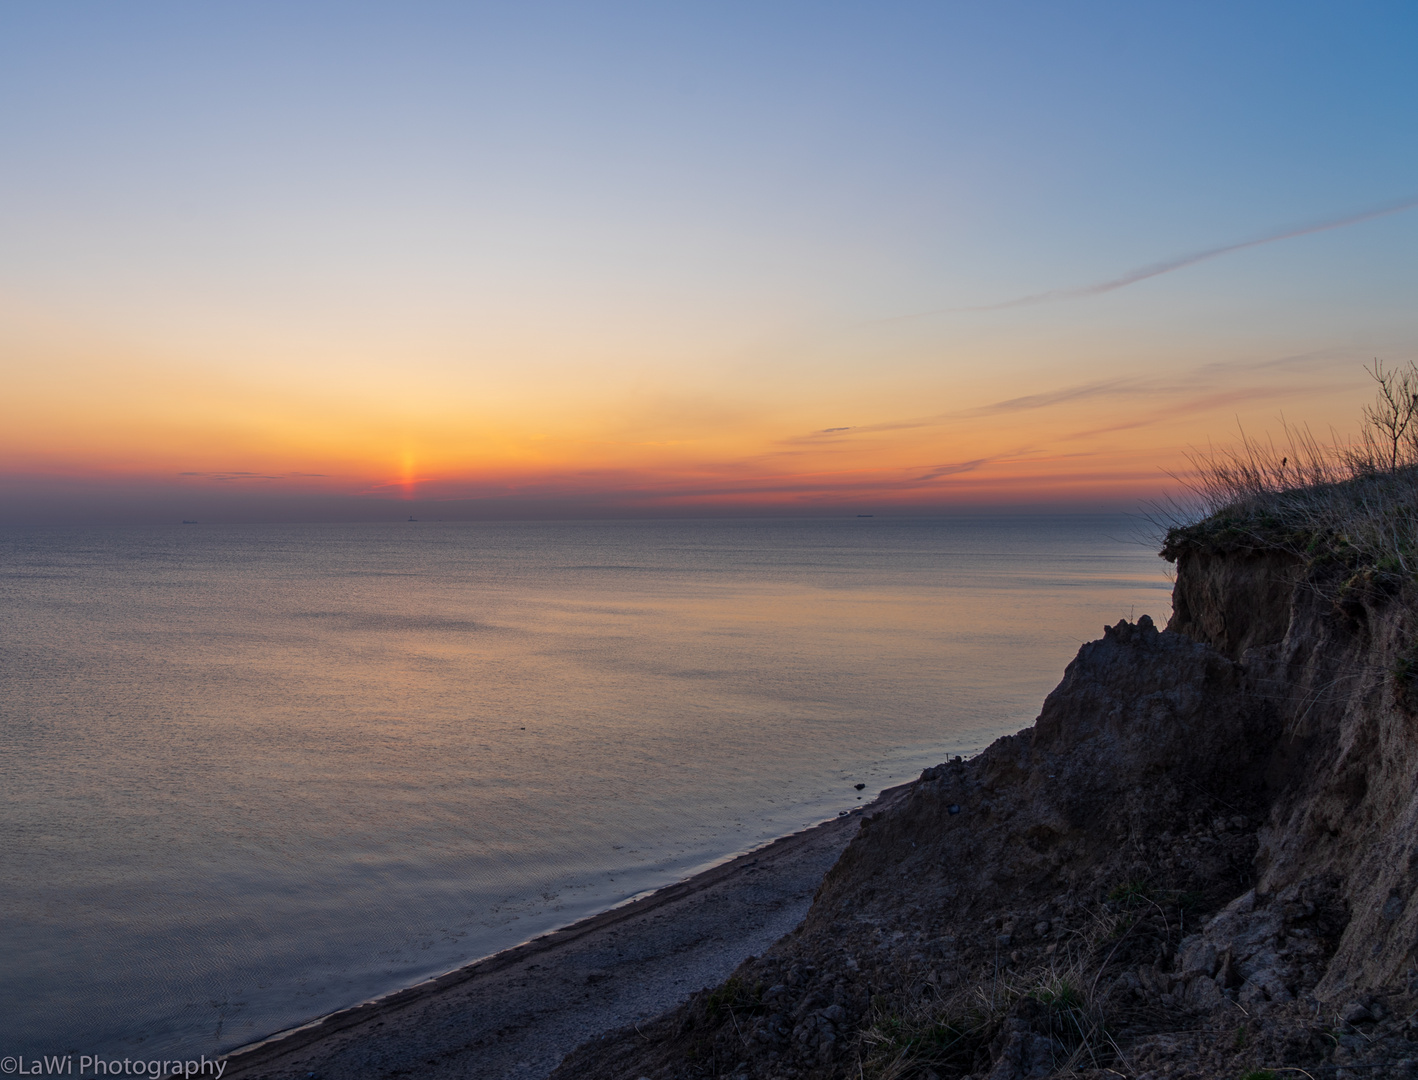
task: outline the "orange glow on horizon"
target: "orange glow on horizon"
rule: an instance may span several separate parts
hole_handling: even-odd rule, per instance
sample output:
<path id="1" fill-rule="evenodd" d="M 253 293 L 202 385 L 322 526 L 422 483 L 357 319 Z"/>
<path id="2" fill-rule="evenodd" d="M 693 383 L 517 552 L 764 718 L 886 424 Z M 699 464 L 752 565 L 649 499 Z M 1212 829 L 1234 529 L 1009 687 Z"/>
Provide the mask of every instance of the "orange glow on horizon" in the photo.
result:
<path id="1" fill-rule="evenodd" d="M 314 369 L 273 391 L 265 373 L 133 361 L 117 379 L 114 365 L 95 368 L 84 349 L 30 366 L 15 377 L 0 407 L 0 492 L 89 485 L 109 491 L 165 491 L 213 500 L 338 498 L 375 501 L 567 505 L 674 512 L 880 506 L 896 507 L 1048 502 L 1134 503 L 1175 490 L 1188 447 L 1232 438 L 1239 420 L 1252 432 L 1274 430 L 1281 415 L 1350 429 L 1368 392 L 1360 364 L 1341 357 L 1273 372 L 1266 355 L 1230 366 L 1190 363 L 1181 346 L 1156 364 L 1138 365 L 1118 356 L 1045 364 L 1007 352 L 937 371 L 880 376 L 871 365 L 820 378 L 768 378 L 745 370 L 711 385 L 694 386 L 689 373 L 648 384 L 642 373 L 583 374 L 472 387 L 465 380 L 410 376 L 398 397 Z"/>

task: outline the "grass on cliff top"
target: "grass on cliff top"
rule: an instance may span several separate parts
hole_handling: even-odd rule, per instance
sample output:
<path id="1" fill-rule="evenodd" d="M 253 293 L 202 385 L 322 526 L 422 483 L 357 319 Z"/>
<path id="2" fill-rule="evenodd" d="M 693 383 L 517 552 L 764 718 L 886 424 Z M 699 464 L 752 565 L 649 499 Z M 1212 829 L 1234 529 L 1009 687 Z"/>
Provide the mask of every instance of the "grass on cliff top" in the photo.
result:
<path id="1" fill-rule="evenodd" d="M 1352 569 L 1408 580 L 1418 575 L 1418 365 L 1392 371 L 1377 362 L 1367 370 L 1377 385 L 1375 404 L 1364 408 L 1362 433 L 1355 439 L 1320 442 L 1305 428 L 1286 425 L 1284 446 L 1243 436 L 1238 446 L 1193 453 L 1187 482 L 1191 497 L 1155 516 L 1166 532 L 1162 555 L 1173 560 L 1187 546 L 1213 550 L 1278 550 L 1311 560 L 1337 559 Z"/>

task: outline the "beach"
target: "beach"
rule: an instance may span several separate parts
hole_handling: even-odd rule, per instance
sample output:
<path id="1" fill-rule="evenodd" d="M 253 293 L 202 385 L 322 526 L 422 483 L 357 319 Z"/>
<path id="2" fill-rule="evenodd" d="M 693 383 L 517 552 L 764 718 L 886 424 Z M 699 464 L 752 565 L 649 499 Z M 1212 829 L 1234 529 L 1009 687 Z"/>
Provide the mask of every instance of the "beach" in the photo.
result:
<path id="1" fill-rule="evenodd" d="M 590 1038 L 652 1018 L 700 989 L 719 983 L 747 957 L 761 953 L 801 922 L 823 877 L 858 829 L 863 809 L 788 836 L 673 885 L 434 979 L 232 1052 L 226 1059 L 225 1077 L 246 1080 L 317 1077 L 329 1080 L 410 1073 L 465 1078 L 544 1077 L 570 1051 Z M 888 789 L 865 809 L 875 812 L 898 802 L 908 788 Z"/>

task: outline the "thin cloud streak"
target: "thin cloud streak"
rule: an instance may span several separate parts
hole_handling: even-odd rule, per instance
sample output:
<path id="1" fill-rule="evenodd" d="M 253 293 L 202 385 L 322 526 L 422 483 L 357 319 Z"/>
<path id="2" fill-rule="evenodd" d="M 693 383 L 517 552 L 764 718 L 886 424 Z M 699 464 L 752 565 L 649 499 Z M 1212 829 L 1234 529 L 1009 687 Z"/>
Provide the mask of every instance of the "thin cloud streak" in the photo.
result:
<path id="1" fill-rule="evenodd" d="M 244 471 L 201 472 L 196 471 L 184 471 L 177 474 L 181 478 L 198 478 L 223 482 L 255 481 L 260 480 L 278 480 L 312 478 L 324 478 L 327 474 L 320 473 L 294 472 L 278 474 L 268 474 Z"/>
<path id="2" fill-rule="evenodd" d="M 987 457 L 964 462 L 939 466 L 916 478 L 917 482 L 924 482 L 934 480 L 946 476 L 970 472 L 997 461 L 1001 459 Z"/>
<path id="3" fill-rule="evenodd" d="M 1258 401 L 1268 401 L 1287 396 L 1293 388 L 1277 388 L 1266 386 L 1257 386 L 1221 391 L 1170 404 L 1143 417 L 1059 436 L 1061 441 L 1071 441 L 1145 427 L 1175 419 L 1182 416 L 1209 412 L 1223 407 Z M 1337 391 L 1344 389 L 1340 384 L 1330 387 L 1308 387 L 1308 391 L 1331 389 Z"/>
<path id="4" fill-rule="evenodd" d="M 1271 234 L 1245 241 L 1216 247 L 1140 267 L 1117 278 L 1077 288 L 1052 290 L 993 304 L 950 307 L 876 320 L 878 324 L 905 321 L 944 314 L 997 311 L 1100 295 L 1235 252 L 1267 244 L 1346 227 L 1406 211 L 1418 207 L 1418 199 L 1410 199 L 1403 202 L 1364 212 Z"/>
<path id="5" fill-rule="evenodd" d="M 1161 380 L 1115 379 L 1074 385 L 1051 391 L 1004 400 L 970 408 L 920 418 L 827 428 L 780 440 L 782 444 L 797 445 L 833 442 L 860 435 L 940 426 L 951 421 L 1046 408 L 1060 404 L 1102 397 L 1131 397 L 1152 395 L 1180 388 L 1173 387 Z"/>
<path id="6" fill-rule="evenodd" d="M 957 417 L 981 416 L 1043 408 L 1067 402 L 1099 397 L 1122 396 L 1132 396 L 1141 393 L 1153 392 L 1153 387 L 1143 380 L 1131 379 L 1115 379 L 1066 387 L 1060 390 L 1003 400 L 957 413 Z"/>
<path id="7" fill-rule="evenodd" d="M 931 416 L 821 429 L 779 440 L 780 445 L 800 446 L 839 442 L 861 435 L 939 426 L 952 421 L 1048 408 L 1061 404 L 1104 398 L 1138 399 L 1190 393 L 1200 378 L 1219 375 L 1240 376 L 1277 368 L 1292 370 L 1317 367 L 1332 358 L 1328 352 L 1247 362 L 1221 361 L 1204 364 L 1191 369 L 1185 378 L 1120 378 L 1082 383 Z M 1323 390 L 1343 391 L 1350 388 L 1345 382 L 1324 384 L 1281 384 L 1260 388 L 1240 387 L 1203 399 L 1221 401 L 1231 398 L 1237 401 L 1289 396 L 1297 392 L 1312 393 Z M 1186 404 L 1167 408 L 1169 412 L 1198 411 Z M 1123 429 L 1104 428 L 1099 432 Z"/>

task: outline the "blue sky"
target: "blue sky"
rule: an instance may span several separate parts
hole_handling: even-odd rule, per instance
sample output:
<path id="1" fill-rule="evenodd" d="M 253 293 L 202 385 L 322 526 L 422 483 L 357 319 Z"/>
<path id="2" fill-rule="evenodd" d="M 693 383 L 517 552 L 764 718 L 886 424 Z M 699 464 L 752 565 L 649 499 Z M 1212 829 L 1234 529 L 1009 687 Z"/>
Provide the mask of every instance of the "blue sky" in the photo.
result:
<path id="1" fill-rule="evenodd" d="M 10 473 L 152 486 L 200 469 L 339 473 L 354 494 L 397 459 L 427 461 L 446 498 L 506 469 L 655 471 L 666 461 L 588 446 L 697 445 L 674 469 L 757 470 L 774 445 L 820 426 L 882 423 L 1148 372 L 1241 369 L 1301 356 L 1268 399 L 1246 378 L 1214 378 L 1238 397 L 1133 447 L 1098 447 L 1099 476 L 1140 452 L 1154 472 L 1235 420 L 1297 410 L 1321 425 L 1348 422 L 1364 395 L 1362 361 L 1413 359 L 1418 209 L 1238 251 L 1106 294 L 984 313 L 955 311 L 1113 280 L 1137 268 L 1418 199 L 1418 10 L 1410 4 L 125 4 L 15 4 L 0 11 L 0 370 L 12 375 Z M 1009 428 L 958 435 L 957 444 L 877 446 L 843 468 L 975 459 L 969 445 L 1024 445 Z M 458 442 L 458 416 L 487 437 Z"/>

